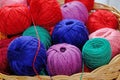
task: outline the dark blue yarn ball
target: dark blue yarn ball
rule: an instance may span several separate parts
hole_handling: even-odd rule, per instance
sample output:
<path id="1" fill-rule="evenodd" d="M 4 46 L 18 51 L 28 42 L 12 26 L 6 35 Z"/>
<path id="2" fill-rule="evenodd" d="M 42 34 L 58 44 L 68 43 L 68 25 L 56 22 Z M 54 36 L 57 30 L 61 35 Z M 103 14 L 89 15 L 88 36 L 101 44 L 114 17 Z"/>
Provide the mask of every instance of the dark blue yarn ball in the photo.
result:
<path id="1" fill-rule="evenodd" d="M 32 64 L 38 47 L 38 41 L 40 41 L 36 38 L 28 36 L 22 36 L 18 38 L 17 38 L 11 42 L 8 48 L 8 60 L 11 68 L 17 76 L 18 75 L 27 75 L 31 76 L 35 75 L 35 72 L 34 72 Z M 43 70 L 45 67 L 46 69 L 46 61 L 47 59 L 46 54 L 46 50 L 41 42 L 40 43 L 40 49 L 35 61 L 34 65 L 38 73 L 42 72 L 40 71 Z"/>
<path id="2" fill-rule="evenodd" d="M 85 43 L 89 38 L 88 37 L 88 32 L 85 25 L 84 24 L 84 23 L 78 20 L 72 19 L 67 19 L 63 20 L 56 25 L 53 31 L 52 36 L 52 40 L 54 44 L 61 43 L 66 43 L 74 45 L 81 49 L 82 49 L 82 48 Z"/>

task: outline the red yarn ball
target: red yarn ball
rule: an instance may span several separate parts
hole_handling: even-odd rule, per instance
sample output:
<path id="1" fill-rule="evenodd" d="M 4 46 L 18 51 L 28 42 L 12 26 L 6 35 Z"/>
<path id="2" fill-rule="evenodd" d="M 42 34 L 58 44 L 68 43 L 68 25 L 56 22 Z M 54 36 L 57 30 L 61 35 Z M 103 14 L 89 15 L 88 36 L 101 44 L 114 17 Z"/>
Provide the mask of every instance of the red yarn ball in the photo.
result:
<path id="1" fill-rule="evenodd" d="M 27 3 L 30 4 L 31 0 L 27 0 Z"/>
<path id="2" fill-rule="evenodd" d="M 12 39 L 6 39 L 0 40 L 0 73 L 8 74 L 12 73 L 10 71 L 10 69 L 7 58 L 7 51 L 9 43 L 15 38 L 10 38 Z"/>
<path id="3" fill-rule="evenodd" d="M 57 23 L 62 20 L 62 15 L 59 3 L 55 0 L 31 0 L 30 5 L 30 9 L 34 23 L 37 25 L 44 26 L 42 27 L 46 28 L 49 32 L 51 28 L 52 27 Z"/>
<path id="4" fill-rule="evenodd" d="M 18 4 L 22 4 L 27 5 L 27 0 L 0 0 L 0 7 L 9 6 L 9 5 Z"/>
<path id="5" fill-rule="evenodd" d="M 84 72 L 90 72 L 93 71 L 89 68 L 84 64 Z"/>
<path id="6" fill-rule="evenodd" d="M 15 4 L 17 5 L 7 6 L 6 6 L 0 9 L 0 32 L 5 33 L 3 34 L 11 35 L 21 33 L 31 25 L 31 19 L 29 11 L 27 6 L 23 5 L 19 5 Z"/>
<path id="7" fill-rule="evenodd" d="M 118 21 L 116 17 L 112 12 L 105 10 L 97 10 L 97 11 L 91 14 L 88 19 L 87 27 L 89 32 L 91 33 L 99 29 L 107 27 L 110 28 L 117 29 L 118 27 Z"/>
<path id="8" fill-rule="evenodd" d="M 88 11 L 92 10 L 94 5 L 94 0 L 77 0 L 76 1 L 80 1 L 81 2 L 87 7 Z M 73 1 L 75 1 L 75 0 L 65 0 L 65 3 Z"/>

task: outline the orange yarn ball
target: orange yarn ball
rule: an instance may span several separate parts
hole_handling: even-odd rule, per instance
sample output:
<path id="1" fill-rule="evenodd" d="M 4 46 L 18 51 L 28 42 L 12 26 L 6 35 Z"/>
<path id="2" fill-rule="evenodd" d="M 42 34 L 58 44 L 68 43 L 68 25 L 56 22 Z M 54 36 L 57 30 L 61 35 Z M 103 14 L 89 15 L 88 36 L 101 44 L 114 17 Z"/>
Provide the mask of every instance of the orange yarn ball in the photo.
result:
<path id="1" fill-rule="evenodd" d="M 4 34 L 0 32 L 0 40 L 5 39 L 8 37 Z"/>
<path id="2" fill-rule="evenodd" d="M 15 4 L 17 5 L 6 6 L 0 9 L 0 32 L 2 32 L 4 34 L 11 35 L 21 33 L 31 25 L 31 19 L 29 11 L 27 6 L 23 5 L 18 4 L 20 5 Z"/>
<path id="3" fill-rule="evenodd" d="M 49 31 L 51 30 L 51 26 L 52 27 L 58 23 L 58 22 L 62 20 L 62 15 L 59 3 L 58 4 L 57 0 L 31 0 L 30 3 L 30 9 L 34 23 L 37 25 L 42 26 L 48 30 Z"/>
<path id="4" fill-rule="evenodd" d="M 89 32 L 91 33 L 99 29 L 107 27 L 110 28 L 117 29 L 118 27 L 118 21 L 116 17 L 112 12 L 105 10 L 97 10 L 97 11 L 91 14 L 88 19 L 87 27 Z"/>

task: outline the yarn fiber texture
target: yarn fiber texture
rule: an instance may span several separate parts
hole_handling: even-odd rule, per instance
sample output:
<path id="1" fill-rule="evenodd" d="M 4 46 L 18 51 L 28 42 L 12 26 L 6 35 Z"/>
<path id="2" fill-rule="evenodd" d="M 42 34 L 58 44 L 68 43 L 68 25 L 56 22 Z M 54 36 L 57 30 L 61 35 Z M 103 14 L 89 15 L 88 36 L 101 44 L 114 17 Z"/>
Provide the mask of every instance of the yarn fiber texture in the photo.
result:
<path id="1" fill-rule="evenodd" d="M 91 33 L 97 30 L 103 28 L 107 28 L 105 27 L 110 28 L 117 29 L 118 27 L 118 21 L 116 17 L 112 12 L 105 10 L 97 10 L 97 11 L 91 14 L 88 19 L 87 27 L 89 32 Z"/>
<path id="2" fill-rule="evenodd" d="M 94 0 L 65 0 L 65 3 L 73 1 L 79 1 L 83 3 L 86 7 L 88 10 L 89 11 L 93 9 L 94 4 Z"/>
<path id="3" fill-rule="evenodd" d="M 70 75 L 80 72 L 82 69 L 82 58 L 81 51 L 76 47 L 72 45 L 64 43 L 60 44 L 57 44 L 50 47 L 47 52 L 47 59 L 48 57 L 47 61 L 48 69 L 53 76 L 56 75 Z"/>
<path id="4" fill-rule="evenodd" d="M 95 39 L 91 39 L 87 41 L 83 47 L 82 52 L 83 58 L 86 65 L 88 67 L 91 69 L 95 69 L 103 65 L 108 64 L 111 58 L 111 47 L 109 41 L 103 38 L 93 38 Z"/>
<path id="5" fill-rule="evenodd" d="M 9 43 L 14 39 L 16 38 L 11 38 L 9 39 L 4 39 L 0 40 L 0 73 L 6 74 L 10 74 L 11 73 L 10 68 L 7 57 L 7 52 Z"/>
<path id="6" fill-rule="evenodd" d="M 87 22 L 88 18 L 88 13 L 87 9 L 84 4 L 78 1 L 73 1 L 68 3 L 67 3 L 61 6 L 62 16 L 63 14 L 63 19 L 76 19 L 84 22 L 85 24 Z"/>
<path id="7" fill-rule="evenodd" d="M 22 4 L 27 6 L 27 0 L 0 0 L 0 7 L 8 6 L 16 4 Z"/>
<path id="8" fill-rule="evenodd" d="M 36 75 L 33 69 L 33 66 L 32 66 L 34 58 L 35 57 L 38 45 L 38 39 L 30 36 L 21 36 L 21 37 L 14 39 L 10 44 L 8 48 L 8 55 L 7 55 L 11 70 L 14 71 L 15 74 L 18 75 L 24 75 L 31 76 Z M 34 64 L 36 70 L 39 74 L 45 67 L 46 69 L 46 61 L 47 63 L 46 49 L 45 49 L 43 44 L 41 42 L 40 45 L 40 49 L 36 58 L 36 60 Z"/>
<path id="9" fill-rule="evenodd" d="M 40 41 L 43 43 L 47 50 L 51 45 L 51 37 L 48 31 L 45 29 L 39 26 L 36 26 L 37 31 L 39 36 Z M 36 32 L 35 31 L 34 26 L 32 26 L 30 27 L 23 32 L 23 36 L 32 36 L 37 38 Z"/>
<path id="10" fill-rule="evenodd" d="M 0 32 L 0 40 L 5 39 L 8 37 L 4 34 Z"/>
<path id="11" fill-rule="evenodd" d="M 67 19 L 63 20 L 56 25 L 53 31 L 52 36 L 52 40 L 54 44 L 61 43 L 66 43 L 74 45 L 81 49 L 82 49 L 83 46 L 88 39 L 88 32 L 85 25 L 84 24 L 84 23 L 78 20 L 72 19 Z"/>
<path id="12" fill-rule="evenodd" d="M 4 34 L 8 35 L 12 35 L 21 33 L 27 28 L 31 25 L 31 19 L 29 11 L 27 6 L 19 4 L 14 4 L 16 5 L 6 6 L 0 9 L 0 32 L 2 32 Z"/>
<path id="13" fill-rule="evenodd" d="M 59 3 L 58 4 L 57 0 L 31 0 L 30 3 L 30 9 L 33 20 L 33 22 L 37 25 L 41 26 L 45 28 L 49 31 L 51 30 L 51 27 L 55 26 L 58 22 L 62 20 L 62 15 Z"/>
<path id="14" fill-rule="evenodd" d="M 95 38 L 104 38 L 108 40 L 110 42 L 112 51 L 112 58 L 118 54 L 120 53 L 120 31 L 110 28 L 103 28 L 101 29 L 100 29 L 90 34 L 89 37 L 90 39 Z"/>

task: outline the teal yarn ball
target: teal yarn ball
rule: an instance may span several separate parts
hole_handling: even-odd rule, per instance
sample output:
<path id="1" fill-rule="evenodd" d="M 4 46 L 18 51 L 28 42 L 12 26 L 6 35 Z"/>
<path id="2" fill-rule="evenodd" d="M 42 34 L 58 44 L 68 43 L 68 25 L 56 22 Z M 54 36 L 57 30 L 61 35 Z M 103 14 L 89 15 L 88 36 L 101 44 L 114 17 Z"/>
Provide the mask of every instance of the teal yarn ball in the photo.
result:
<path id="1" fill-rule="evenodd" d="M 83 59 L 87 67 L 89 67 L 91 69 L 95 69 L 103 65 L 108 64 L 111 58 L 111 52 L 112 54 L 111 49 L 111 47 L 109 41 L 105 39 L 101 38 L 94 38 L 89 40 L 88 40 L 83 47 L 82 52 Z"/>
<path id="2" fill-rule="evenodd" d="M 39 37 L 40 40 L 44 45 L 47 50 L 51 45 L 51 37 L 48 31 L 45 29 L 39 26 L 36 26 L 36 27 Z M 35 26 L 32 26 L 30 27 L 23 32 L 23 36 L 28 36 L 37 37 L 34 27 Z"/>

